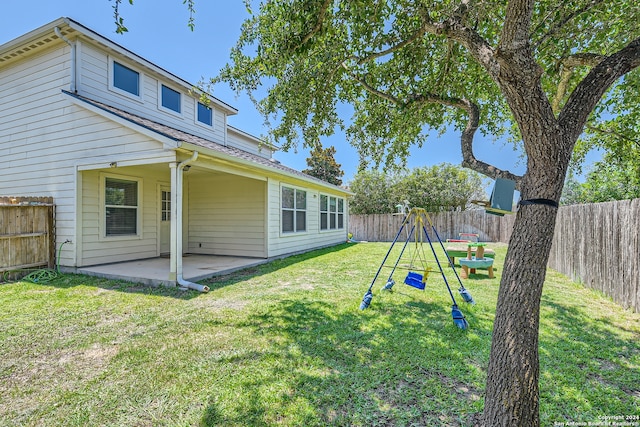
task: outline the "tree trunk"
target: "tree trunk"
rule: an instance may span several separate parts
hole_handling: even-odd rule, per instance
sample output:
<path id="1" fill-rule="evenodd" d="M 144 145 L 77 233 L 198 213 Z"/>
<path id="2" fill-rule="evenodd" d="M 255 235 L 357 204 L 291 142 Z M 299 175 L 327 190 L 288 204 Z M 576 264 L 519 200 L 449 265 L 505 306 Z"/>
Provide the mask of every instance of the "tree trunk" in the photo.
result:
<path id="1" fill-rule="evenodd" d="M 500 286 L 495 319 L 485 398 L 484 423 L 485 427 L 506 426 L 539 426 L 539 385 L 538 333 L 540 300 L 555 226 L 557 209 L 546 205 L 526 205 L 519 208 L 509 245 Z"/>

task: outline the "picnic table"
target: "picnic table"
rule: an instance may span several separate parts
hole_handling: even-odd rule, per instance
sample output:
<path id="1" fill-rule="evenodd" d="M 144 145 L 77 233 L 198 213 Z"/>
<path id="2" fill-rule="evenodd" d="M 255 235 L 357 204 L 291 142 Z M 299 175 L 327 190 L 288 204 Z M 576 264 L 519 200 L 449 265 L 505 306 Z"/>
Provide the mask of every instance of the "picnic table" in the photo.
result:
<path id="1" fill-rule="evenodd" d="M 445 249 L 448 257 L 450 258 L 452 266 L 455 265 L 455 258 L 469 257 L 469 251 L 472 257 L 476 255 L 476 251 L 478 246 L 468 246 L 469 242 L 454 242 L 454 244 L 449 244 L 453 242 L 448 241 Z M 487 258 L 495 258 L 495 251 L 488 248 L 484 248 L 485 243 L 481 243 L 483 249 L 483 253 L 482 257 Z M 470 242 L 473 244 L 477 244 L 478 243 Z"/>
<path id="2" fill-rule="evenodd" d="M 458 259 L 462 268 L 461 277 L 465 279 L 469 277 L 469 273 L 474 274 L 476 273 L 476 269 L 487 269 L 489 278 L 494 278 L 493 267 L 494 258 L 489 257 L 485 257 L 485 247 L 486 243 L 476 243 L 469 242 L 467 245 L 467 257 Z"/>

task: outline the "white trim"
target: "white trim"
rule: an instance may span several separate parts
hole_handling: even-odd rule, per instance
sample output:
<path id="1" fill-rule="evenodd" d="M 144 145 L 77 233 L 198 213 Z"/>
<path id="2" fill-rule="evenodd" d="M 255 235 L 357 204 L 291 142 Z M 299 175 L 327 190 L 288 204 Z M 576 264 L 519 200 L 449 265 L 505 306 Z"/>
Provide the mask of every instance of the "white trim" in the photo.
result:
<path id="1" fill-rule="evenodd" d="M 158 80 L 157 93 L 157 107 L 159 111 L 169 114 L 182 119 L 184 116 L 183 112 L 185 108 L 184 109 L 183 101 L 184 95 L 181 91 L 170 85 L 164 83 Z M 180 112 L 176 111 L 162 105 L 163 100 L 162 91 L 163 86 L 170 90 L 178 93 L 180 105 L 179 106 Z"/>
<path id="2" fill-rule="evenodd" d="M 279 233 L 280 237 L 289 237 L 309 234 L 309 195 L 311 192 L 309 188 L 301 187 L 281 182 L 279 186 Z M 294 230 L 285 232 L 283 229 L 282 215 L 283 209 L 291 210 L 291 208 L 283 208 L 283 198 L 282 192 L 283 188 L 294 189 L 294 194 L 293 223 Z M 299 210 L 295 207 L 297 191 L 303 191 L 305 194 L 305 230 L 297 231 L 296 216 L 296 212 L 304 210 Z"/>
<path id="3" fill-rule="evenodd" d="M 156 239 L 157 245 L 157 256 L 159 256 L 163 253 L 161 244 L 162 240 L 162 216 L 163 212 L 162 205 L 162 191 L 168 190 L 170 195 L 171 190 L 171 186 L 170 182 L 161 181 L 157 183 L 156 187 L 157 211 L 157 234 L 158 238 Z M 170 236 L 171 230 L 169 226 L 169 251 L 165 253 L 170 253 L 171 247 Z M 169 218 L 169 222 L 172 220 Z M 171 216 L 171 213 L 168 214 Z"/>
<path id="4" fill-rule="evenodd" d="M 123 154 L 119 154 L 111 156 L 105 156 L 83 159 L 75 164 L 78 171 L 94 170 L 99 169 L 106 169 L 114 167 L 137 166 L 160 164 L 169 163 L 167 162 L 175 161 L 176 156 L 174 151 L 170 151 L 160 157 L 151 157 L 147 159 L 141 159 L 139 154 L 130 155 Z"/>
<path id="5" fill-rule="evenodd" d="M 144 103 L 144 73 L 138 68 L 125 61 L 114 58 L 110 55 L 108 57 L 108 89 L 113 92 L 119 95 L 124 96 L 137 102 Z M 138 82 L 139 88 L 139 95 L 137 96 L 129 92 L 119 88 L 114 85 L 114 61 L 125 67 L 137 73 L 139 78 Z"/>
<path id="6" fill-rule="evenodd" d="M 99 177 L 99 230 L 98 241 L 124 241 L 139 240 L 143 239 L 143 209 L 144 205 L 143 200 L 144 196 L 143 187 L 143 178 L 141 177 L 100 172 Z M 106 182 L 106 178 L 110 178 L 129 181 L 133 181 L 137 183 L 137 196 L 138 204 L 136 208 L 136 234 L 134 235 L 106 236 L 106 203 L 105 198 Z"/>
<path id="7" fill-rule="evenodd" d="M 76 51 L 75 56 L 75 64 L 72 65 L 75 66 L 75 88 L 76 94 L 82 87 L 82 62 L 83 56 L 82 45 L 83 45 L 80 39 L 76 37 L 75 43 L 75 47 Z"/>
<path id="8" fill-rule="evenodd" d="M 267 176 L 264 174 L 260 174 L 260 170 L 253 171 L 245 168 L 241 168 L 236 165 L 230 165 L 225 161 L 216 158 L 211 156 L 204 155 L 200 155 L 198 161 L 195 166 L 206 169 L 230 174 L 261 181 L 267 181 Z"/>
<path id="9" fill-rule="evenodd" d="M 318 232 L 323 233 L 334 232 L 344 230 L 346 226 L 345 222 L 346 214 L 345 212 L 346 208 L 346 198 L 341 196 L 333 195 L 325 193 L 319 193 L 318 208 Z M 331 228 L 331 213 L 332 213 L 330 209 L 331 205 L 330 200 L 332 198 L 336 199 L 336 212 L 335 210 L 336 228 Z M 322 222 L 321 217 L 323 212 L 327 213 L 327 228 L 325 229 L 322 228 Z M 327 197 L 327 210 L 325 211 L 322 210 L 322 199 L 323 195 Z M 338 215 L 342 213 L 343 219 L 343 226 L 339 227 Z M 339 204 L 339 200 L 343 200 L 343 211 L 341 212 L 338 210 Z"/>
<path id="10" fill-rule="evenodd" d="M 76 200 L 75 207 L 76 211 L 74 229 L 75 227 L 73 241 L 72 243 L 74 248 L 73 257 L 73 267 L 81 266 L 83 262 L 83 220 L 84 210 L 83 187 L 83 174 L 77 169 L 74 174 L 75 175 L 74 180 Z"/>
<path id="11" fill-rule="evenodd" d="M 269 167 L 249 160 L 234 156 L 186 142 L 180 140 L 178 148 L 190 151 L 198 151 L 202 154 L 217 160 L 227 161 L 238 166 L 244 166 L 254 170 L 265 171 L 278 176 L 285 177 L 290 180 L 301 182 L 304 184 L 297 184 L 299 188 L 316 189 L 322 188 L 325 191 L 331 191 L 342 194 L 344 196 L 353 195 L 353 193 L 341 188 L 328 183 L 313 179 L 274 167 Z M 296 184 L 291 184 L 291 186 L 296 186 Z"/>

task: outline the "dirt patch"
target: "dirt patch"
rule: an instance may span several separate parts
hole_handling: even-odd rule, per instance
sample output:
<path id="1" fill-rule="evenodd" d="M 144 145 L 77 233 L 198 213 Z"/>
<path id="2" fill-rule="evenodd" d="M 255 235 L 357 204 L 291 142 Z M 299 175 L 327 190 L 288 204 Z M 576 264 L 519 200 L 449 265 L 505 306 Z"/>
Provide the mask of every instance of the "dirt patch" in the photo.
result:
<path id="1" fill-rule="evenodd" d="M 209 309 L 215 311 L 219 311 L 223 309 L 238 310 L 243 310 L 250 302 L 246 300 L 230 299 L 219 299 L 211 296 L 203 297 L 198 298 L 190 302 L 190 305 L 195 308 L 204 309 Z"/>
<path id="2" fill-rule="evenodd" d="M 618 365 L 610 361 L 602 359 L 597 359 L 598 363 L 599 361 L 600 366 L 603 371 L 612 371 L 617 369 Z"/>

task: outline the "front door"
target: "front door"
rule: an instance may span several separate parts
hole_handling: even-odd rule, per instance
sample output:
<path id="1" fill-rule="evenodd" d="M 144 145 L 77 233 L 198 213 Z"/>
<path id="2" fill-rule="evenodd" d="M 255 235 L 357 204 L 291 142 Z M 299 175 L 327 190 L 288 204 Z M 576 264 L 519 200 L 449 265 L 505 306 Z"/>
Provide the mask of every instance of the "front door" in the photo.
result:
<path id="1" fill-rule="evenodd" d="M 170 253 L 171 229 L 171 196 L 170 187 L 161 186 L 160 191 L 161 195 L 160 220 L 160 254 L 166 254 Z"/>

